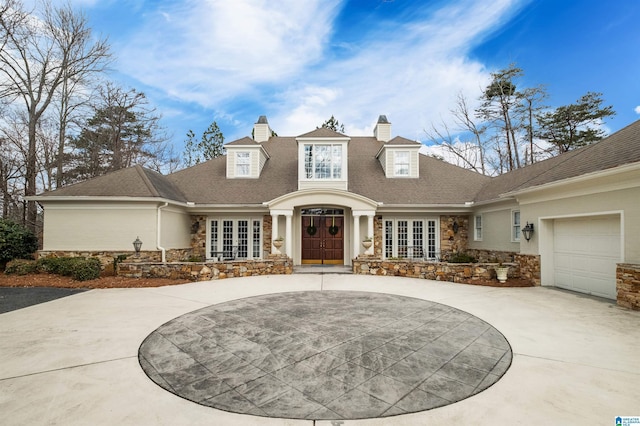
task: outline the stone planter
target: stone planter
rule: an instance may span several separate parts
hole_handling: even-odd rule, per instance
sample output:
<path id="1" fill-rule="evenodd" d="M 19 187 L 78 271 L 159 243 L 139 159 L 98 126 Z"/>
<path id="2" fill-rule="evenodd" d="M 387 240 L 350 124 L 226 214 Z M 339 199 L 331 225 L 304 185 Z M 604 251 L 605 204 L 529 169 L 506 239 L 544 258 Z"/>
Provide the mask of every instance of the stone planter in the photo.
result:
<path id="1" fill-rule="evenodd" d="M 366 249 L 364 250 L 368 250 L 372 245 L 372 241 L 362 241 L 362 246 Z"/>
<path id="2" fill-rule="evenodd" d="M 497 267 L 495 268 L 498 280 L 502 283 L 506 282 L 506 281 L 508 277 L 508 272 L 509 268 L 507 267 Z"/>

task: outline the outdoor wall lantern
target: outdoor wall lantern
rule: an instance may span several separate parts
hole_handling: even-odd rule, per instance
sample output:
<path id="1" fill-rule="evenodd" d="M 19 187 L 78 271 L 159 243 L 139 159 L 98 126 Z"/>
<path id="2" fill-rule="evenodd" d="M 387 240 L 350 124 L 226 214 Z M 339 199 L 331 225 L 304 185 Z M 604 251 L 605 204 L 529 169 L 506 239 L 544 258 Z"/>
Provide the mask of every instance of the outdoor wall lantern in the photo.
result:
<path id="1" fill-rule="evenodd" d="M 522 228 L 522 234 L 523 234 L 526 241 L 529 241 L 531 237 L 534 232 L 534 225 L 527 222 L 524 228 Z"/>
<path id="2" fill-rule="evenodd" d="M 139 257 L 140 249 L 141 251 L 142 242 L 139 238 L 138 236 L 133 243 L 133 244 L 136 255 L 136 257 Z"/>
<path id="3" fill-rule="evenodd" d="M 452 228 L 453 226 L 453 231 L 456 235 L 459 229 L 459 223 L 458 225 L 457 221 L 454 221 Z"/>

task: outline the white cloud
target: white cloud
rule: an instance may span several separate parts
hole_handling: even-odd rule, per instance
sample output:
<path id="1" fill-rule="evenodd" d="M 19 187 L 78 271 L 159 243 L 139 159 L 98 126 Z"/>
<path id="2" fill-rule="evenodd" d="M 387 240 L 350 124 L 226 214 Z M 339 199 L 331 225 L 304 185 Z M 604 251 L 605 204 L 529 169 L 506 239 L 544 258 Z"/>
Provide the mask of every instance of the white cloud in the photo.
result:
<path id="1" fill-rule="evenodd" d="M 635 113 L 640 114 L 640 105 L 639 105 L 634 108 Z"/>
<path id="2" fill-rule="evenodd" d="M 329 55 L 333 21 L 341 7 L 337 0 L 331 2 L 290 0 L 274 2 L 212 0 L 207 2 L 194 1 L 164 8 L 148 15 L 143 26 L 119 54 L 123 70 L 147 85 L 164 90 L 169 96 L 230 114 L 229 104 L 249 102 L 267 116 L 272 127 L 281 135 L 295 135 L 311 130 L 332 115 L 345 125 L 348 134 L 371 134 L 378 114 L 386 114 L 393 125 L 392 132 L 413 139 L 424 139 L 424 128 L 448 116 L 458 92 L 462 91 L 472 100 L 488 80 L 488 72 L 482 64 L 467 58 L 467 53 L 483 36 L 504 23 L 518 8 L 518 2 L 506 0 L 495 1 L 490 8 L 482 0 L 459 0 L 425 16 L 411 15 L 393 23 L 362 29 L 362 38 L 338 49 L 345 57 Z M 417 13 L 429 9 L 416 7 Z"/>
<path id="3" fill-rule="evenodd" d="M 179 99 L 196 102 L 205 106 L 214 106 L 222 100 L 247 92 L 253 85 L 282 81 L 320 58 L 331 27 L 330 23 L 336 11 L 335 4 L 317 1 L 312 2 L 293 0 L 274 2 L 259 2 L 248 0 L 214 0 L 209 2 L 193 1 L 167 7 L 148 15 L 146 22 L 120 54 L 123 69 L 146 84 L 165 88 L 169 94 Z"/>

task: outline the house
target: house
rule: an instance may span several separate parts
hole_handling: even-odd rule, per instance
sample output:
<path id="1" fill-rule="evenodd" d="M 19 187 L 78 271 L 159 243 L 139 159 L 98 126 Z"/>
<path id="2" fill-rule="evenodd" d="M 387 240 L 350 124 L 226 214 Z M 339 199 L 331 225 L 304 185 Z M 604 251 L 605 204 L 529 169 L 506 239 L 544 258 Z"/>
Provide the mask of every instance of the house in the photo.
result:
<path id="1" fill-rule="evenodd" d="M 212 262 L 230 258 L 256 262 L 281 254 L 295 265 L 320 264 L 352 265 L 354 259 L 393 259 L 418 258 L 424 261 L 438 261 L 458 252 L 469 251 L 484 259 L 514 260 L 532 272 L 537 282 L 613 299 L 622 285 L 622 275 L 639 279 L 640 259 L 640 120 L 598 143 L 492 178 L 419 154 L 420 143 L 392 135 L 390 121 L 380 115 L 372 137 L 348 136 L 323 127 L 295 137 L 275 137 L 264 115 L 254 125 L 252 138 L 246 137 L 226 144 L 226 155 L 166 176 L 136 166 L 33 197 L 44 209 L 43 255 L 98 255 L 108 259 L 120 253 L 132 252 L 132 241 L 138 237 L 143 243 L 141 260 L 172 263 L 195 256 Z M 372 236 L 375 243 L 366 249 L 361 241 Z"/>

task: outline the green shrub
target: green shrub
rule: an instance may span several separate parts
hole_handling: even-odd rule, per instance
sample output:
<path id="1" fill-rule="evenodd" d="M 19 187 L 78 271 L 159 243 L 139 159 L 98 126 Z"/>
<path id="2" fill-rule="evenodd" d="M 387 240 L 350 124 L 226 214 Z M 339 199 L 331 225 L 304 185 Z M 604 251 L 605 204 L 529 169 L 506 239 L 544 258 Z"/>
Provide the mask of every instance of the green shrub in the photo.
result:
<path id="1" fill-rule="evenodd" d="M 78 281 L 85 281 L 99 278 L 101 270 L 101 264 L 99 260 L 94 258 L 85 259 L 81 257 L 82 261 L 75 262 L 71 275 L 72 278 Z"/>
<path id="2" fill-rule="evenodd" d="M 477 259 L 474 257 L 465 253 L 457 253 L 453 255 L 449 258 L 449 263 L 476 263 Z"/>
<path id="3" fill-rule="evenodd" d="M 23 226 L 7 220 L 0 219 L 0 269 L 4 269 L 8 262 L 15 259 L 33 259 L 32 255 L 38 248 L 38 241 L 35 235 Z"/>
<path id="4" fill-rule="evenodd" d="M 12 275 L 25 275 L 37 272 L 37 266 L 36 262 L 32 260 L 22 259 L 15 259 L 15 260 L 8 262 L 5 269 L 5 274 Z"/>
<path id="5" fill-rule="evenodd" d="M 78 281 L 84 281 L 99 278 L 101 270 L 101 265 L 99 260 L 94 258 L 74 257 L 66 257 L 56 258 L 52 257 L 39 259 L 37 263 L 40 271 L 66 276 L 69 276 Z"/>

